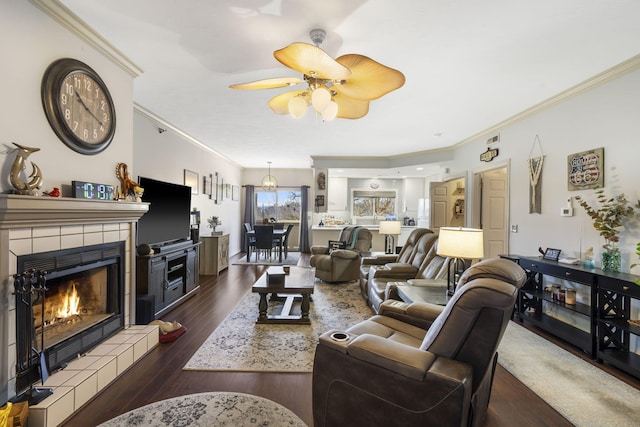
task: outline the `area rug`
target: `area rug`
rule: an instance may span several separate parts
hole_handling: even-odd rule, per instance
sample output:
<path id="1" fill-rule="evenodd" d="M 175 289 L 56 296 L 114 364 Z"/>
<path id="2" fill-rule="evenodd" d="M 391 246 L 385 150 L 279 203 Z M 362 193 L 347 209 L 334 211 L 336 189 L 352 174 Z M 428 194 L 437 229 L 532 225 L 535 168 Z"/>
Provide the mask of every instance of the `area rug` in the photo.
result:
<path id="1" fill-rule="evenodd" d="M 499 362 L 502 366 L 576 426 L 629 426 L 640 425 L 640 391 L 568 352 L 514 322 L 510 322 L 499 348 Z"/>
<path id="2" fill-rule="evenodd" d="M 156 402 L 130 411 L 100 425 L 99 427 L 150 426 L 191 426 L 195 427 L 226 426 L 236 427 L 243 426 L 279 426 L 306 427 L 306 424 L 291 411 L 277 403 L 264 398 L 248 394 L 224 392 L 208 392 L 177 397 Z"/>
<path id="3" fill-rule="evenodd" d="M 250 261 L 246 261 L 246 256 L 243 257 L 237 260 L 233 261 L 232 265 L 293 265 L 293 266 L 297 265 L 300 258 L 300 252 L 288 252 L 287 258 L 284 258 L 284 253 L 282 262 L 279 261 L 279 257 L 276 255 L 269 259 L 262 258 L 257 260 L 254 253 L 251 257 Z"/>
<path id="4" fill-rule="evenodd" d="M 259 295 L 249 292 L 195 353 L 183 369 L 190 370 L 212 370 L 290 372 L 312 372 L 314 352 L 319 336 L 328 330 L 346 328 L 372 316 L 372 312 L 361 297 L 358 281 L 336 284 L 328 284 L 321 281 L 316 281 L 310 312 L 311 325 L 254 324 L 258 314 Z"/>

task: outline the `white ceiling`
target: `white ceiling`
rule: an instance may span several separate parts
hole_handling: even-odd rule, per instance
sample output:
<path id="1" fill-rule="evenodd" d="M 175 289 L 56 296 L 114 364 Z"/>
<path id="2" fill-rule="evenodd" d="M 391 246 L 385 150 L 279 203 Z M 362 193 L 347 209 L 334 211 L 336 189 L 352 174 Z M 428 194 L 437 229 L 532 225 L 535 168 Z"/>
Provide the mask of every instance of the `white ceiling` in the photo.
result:
<path id="1" fill-rule="evenodd" d="M 394 156 L 451 146 L 481 133 L 507 119 L 595 75 L 640 53 L 640 0 L 318 0 L 60 0 L 145 71 L 135 81 L 134 102 L 243 167 L 264 169 L 271 160 L 273 168 L 309 168 L 312 157 L 337 156 L 376 157 Z M 371 103 L 370 114 L 359 120 L 338 119 L 325 124 L 310 111 L 302 120 L 276 115 L 267 106 L 267 101 L 287 88 L 245 92 L 227 88 L 230 84 L 283 76 L 301 77 L 275 60 L 272 52 L 296 41 L 310 42 L 308 34 L 312 28 L 324 28 L 328 35 L 321 47 L 334 57 L 357 52 L 405 73 L 405 86 Z"/>

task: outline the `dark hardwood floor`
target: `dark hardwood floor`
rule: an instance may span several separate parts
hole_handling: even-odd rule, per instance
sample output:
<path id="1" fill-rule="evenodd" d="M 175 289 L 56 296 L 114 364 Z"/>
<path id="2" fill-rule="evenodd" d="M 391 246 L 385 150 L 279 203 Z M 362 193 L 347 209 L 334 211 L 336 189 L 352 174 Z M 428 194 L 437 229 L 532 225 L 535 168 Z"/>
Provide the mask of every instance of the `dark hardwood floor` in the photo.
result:
<path id="1" fill-rule="evenodd" d="M 250 288 L 252 284 L 265 270 L 264 266 L 231 265 L 219 276 L 201 276 L 199 290 L 196 295 L 163 317 L 167 321 L 177 320 L 188 328 L 188 332 L 176 341 L 159 345 L 66 421 L 63 426 L 94 426 L 118 415 L 149 403 L 181 395 L 210 391 L 233 391 L 258 395 L 278 402 L 291 410 L 309 425 L 313 425 L 311 402 L 312 374 L 183 371 L 182 368 L 202 343 L 225 318 L 236 304 Z M 488 414 L 484 425 L 488 427 L 535 426 L 572 426 L 569 422 L 505 370 L 498 365 Z M 639 389 L 640 381 L 612 368 L 591 362 Z M 560 345 L 588 361 L 581 352 L 555 340 Z M 308 265 L 308 256 L 302 255 L 300 263 Z"/>

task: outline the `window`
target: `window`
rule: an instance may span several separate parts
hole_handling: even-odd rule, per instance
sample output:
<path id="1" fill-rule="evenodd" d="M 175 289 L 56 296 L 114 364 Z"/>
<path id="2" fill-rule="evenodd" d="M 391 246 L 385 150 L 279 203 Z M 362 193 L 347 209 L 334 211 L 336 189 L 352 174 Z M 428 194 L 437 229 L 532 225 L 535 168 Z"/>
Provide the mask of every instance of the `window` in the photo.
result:
<path id="1" fill-rule="evenodd" d="M 274 219 L 278 222 L 299 222 L 301 209 L 301 193 L 299 189 L 294 190 L 280 190 L 272 192 L 262 191 L 256 191 L 255 216 L 258 223 L 265 219 Z"/>
<path id="2" fill-rule="evenodd" d="M 353 191 L 353 202 L 352 209 L 354 217 L 369 217 L 382 216 L 395 213 L 395 208 L 396 194 L 392 191 Z"/>

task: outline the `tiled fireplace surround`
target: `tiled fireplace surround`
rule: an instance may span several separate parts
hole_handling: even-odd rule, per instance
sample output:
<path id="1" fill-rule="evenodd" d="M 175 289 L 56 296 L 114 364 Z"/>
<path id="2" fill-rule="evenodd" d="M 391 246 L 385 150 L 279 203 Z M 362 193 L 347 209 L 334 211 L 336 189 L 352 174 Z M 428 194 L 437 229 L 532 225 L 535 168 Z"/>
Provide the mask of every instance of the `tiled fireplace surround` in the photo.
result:
<path id="1" fill-rule="evenodd" d="M 30 407 L 29 426 L 55 426 L 64 420 L 158 343 L 157 326 L 133 326 L 135 315 L 135 269 L 135 229 L 137 220 L 148 210 L 147 204 L 137 203 L 23 196 L 0 194 L 0 393 L 0 403 L 15 395 L 16 347 L 15 325 L 16 319 L 12 277 L 17 271 L 17 257 L 21 255 L 121 241 L 125 242 L 125 303 L 124 307 L 125 329 L 83 356 L 70 362 L 67 368 L 52 375 L 45 385 L 54 388 L 54 393 L 40 404 Z"/>

